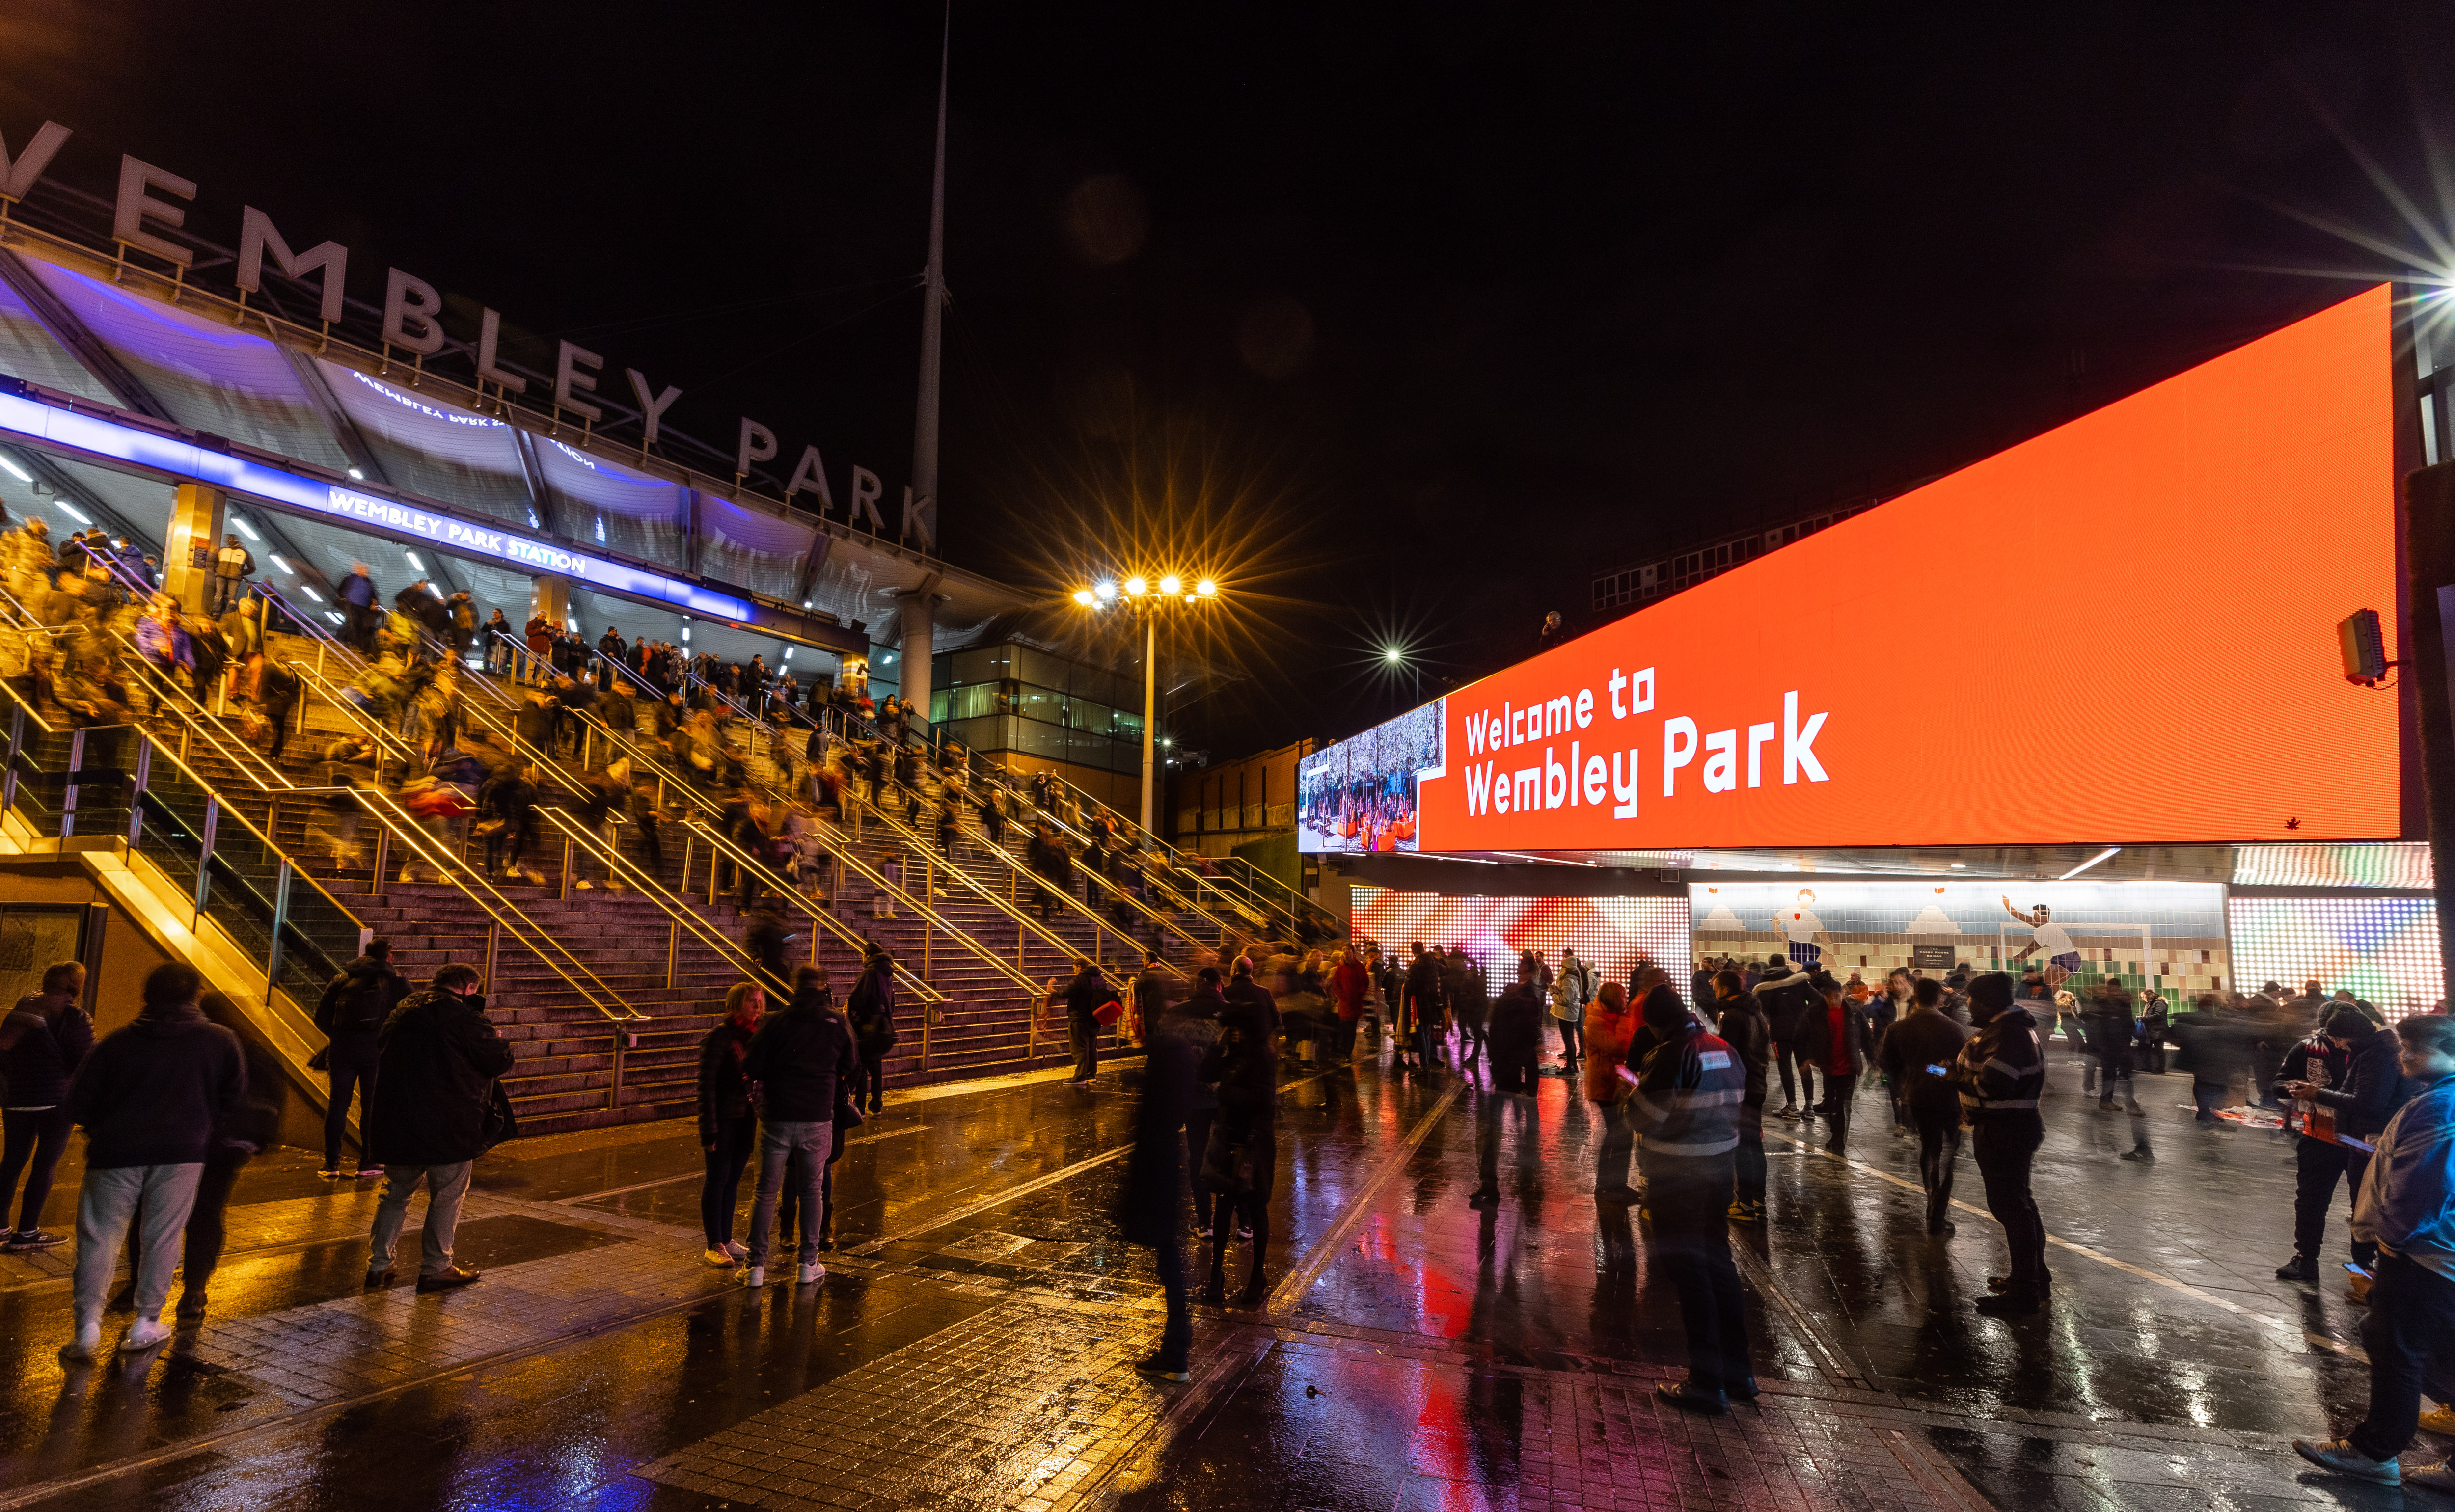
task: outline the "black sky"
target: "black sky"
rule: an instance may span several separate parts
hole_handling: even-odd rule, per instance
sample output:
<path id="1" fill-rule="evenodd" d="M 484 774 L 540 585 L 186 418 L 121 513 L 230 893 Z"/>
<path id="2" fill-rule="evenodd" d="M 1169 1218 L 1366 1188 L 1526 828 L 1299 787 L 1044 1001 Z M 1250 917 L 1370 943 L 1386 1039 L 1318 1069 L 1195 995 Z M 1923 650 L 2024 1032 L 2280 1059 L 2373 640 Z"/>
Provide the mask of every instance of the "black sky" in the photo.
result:
<path id="1" fill-rule="evenodd" d="M 2278 207 L 2346 219 L 2417 247 L 2337 133 L 2371 151 L 2443 223 L 2423 144 L 2455 139 L 2447 6 L 2170 4 L 2099 7 L 959 4 L 954 20 L 943 550 L 953 560 L 1056 593 L 1100 561 L 1095 543 L 1144 535 L 1226 575 L 1240 608 L 1214 650 L 1253 675 L 1184 710 L 1180 737 L 1219 756 L 1361 727 L 1399 707 L 1370 670 L 1378 642 L 1406 633 L 1430 661 L 1427 691 L 1524 655 L 1543 609 L 1581 615 L 1592 572 L 1833 493 L 1899 484 L 1976 459 L 2348 293 L 2361 285 L 2268 270 L 2387 271 L 2389 260 L 2301 224 Z M 296 247 L 330 236 L 353 249 L 353 292 L 374 298 L 386 262 L 686 391 L 667 422 L 722 443 L 747 413 L 799 446 L 907 480 L 940 13 L 928 4 L 788 7 L 352 6 L 17 0 L 0 19 L 0 129 L 14 148 L 46 117 L 77 130 L 55 173 L 105 192 L 124 151 L 201 181 L 195 228 L 233 240 L 242 202 L 269 211 Z M 1983 585 L 1871 581 L 1833 591 L 1982 613 Z"/>

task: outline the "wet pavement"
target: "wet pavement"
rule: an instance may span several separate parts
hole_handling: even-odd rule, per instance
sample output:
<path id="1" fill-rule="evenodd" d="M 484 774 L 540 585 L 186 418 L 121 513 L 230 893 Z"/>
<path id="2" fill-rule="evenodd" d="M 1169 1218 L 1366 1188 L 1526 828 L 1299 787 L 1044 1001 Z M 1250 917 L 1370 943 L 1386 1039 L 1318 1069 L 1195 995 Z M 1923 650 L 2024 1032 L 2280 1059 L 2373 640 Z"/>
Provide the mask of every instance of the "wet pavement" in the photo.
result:
<path id="1" fill-rule="evenodd" d="M 1650 1266 L 1642 1217 L 1590 1197 L 1598 1119 L 1560 1079 L 1496 1105 L 1501 1205 L 1475 1211 L 1477 1123 L 1491 1096 L 1448 1074 L 1399 1076 L 1383 1061 L 1286 1068 L 1266 1308 L 1200 1311 L 1193 1383 L 1155 1386 L 1130 1367 L 1155 1344 L 1163 1314 L 1150 1253 L 1120 1244 L 1111 1220 L 1134 1114 L 1130 1062 L 1081 1093 L 1045 1075 L 897 1096 L 837 1166 L 838 1244 L 823 1283 L 748 1293 L 698 1258 L 699 1152 L 684 1122 L 519 1140 L 481 1161 L 457 1250 L 486 1280 L 449 1296 L 360 1289 L 375 1183 L 324 1183 L 298 1151 L 270 1155 L 243 1174 L 210 1316 L 159 1357 L 65 1368 L 68 1248 L 0 1265 L 0 1508 L 481 1507 L 1546 1508 L 1729 1507 L 2279 1508 L 2299 1502 L 2382 1508 L 2432 1500 L 2324 1478 L 2292 1456 L 2288 1440 L 2341 1429 L 2366 1399 L 2356 1306 L 2342 1297 L 2342 1199 L 2322 1287 L 2272 1280 L 2290 1244 L 2290 1144 L 2266 1131 L 2190 1124 L 2182 1078 L 2141 1077 L 2143 1119 L 2100 1110 L 2059 1056 L 2038 1182 L 2057 1292 L 2037 1319 L 1992 1320 L 1970 1310 L 2003 1254 L 1964 1156 L 1955 1237 L 1929 1240 L 1919 1223 L 1914 1141 L 1892 1135 L 1878 1092 L 1863 1092 L 1846 1159 L 1775 1123 L 1768 1227 L 1738 1230 L 1763 1401 L 1711 1421 L 1659 1407 L 1651 1387 L 1684 1365 L 1676 1302 Z M 72 1165 L 46 1219 L 72 1224 Z M 2159 1159 L 2120 1160 L 2144 1127 Z M 2412 1462 L 2446 1449 L 2424 1435 Z"/>

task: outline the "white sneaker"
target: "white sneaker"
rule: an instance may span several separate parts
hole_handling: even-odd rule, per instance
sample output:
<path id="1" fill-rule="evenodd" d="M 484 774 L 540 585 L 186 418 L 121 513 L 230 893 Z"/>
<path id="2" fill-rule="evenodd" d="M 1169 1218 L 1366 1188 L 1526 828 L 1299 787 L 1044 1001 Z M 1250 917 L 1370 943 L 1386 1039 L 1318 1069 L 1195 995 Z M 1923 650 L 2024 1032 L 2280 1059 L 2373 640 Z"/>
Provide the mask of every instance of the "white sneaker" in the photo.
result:
<path id="1" fill-rule="evenodd" d="M 139 1353 L 161 1345 L 172 1337 L 172 1330 L 164 1324 L 158 1317 L 137 1319 L 118 1347 L 122 1353 Z"/>
<path id="2" fill-rule="evenodd" d="M 732 1259 L 737 1262 L 746 1261 L 749 1252 L 747 1246 L 738 1240 L 728 1241 L 724 1248 L 728 1250 Z"/>
<path id="3" fill-rule="evenodd" d="M 766 1283 L 766 1273 L 764 1265 L 751 1265 L 744 1270 L 743 1283 L 746 1288 L 754 1289 L 762 1288 Z"/>
<path id="4" fill-rule="evenodd" d="M 806 1285 L 822 1280 L 826 1274 L 826 1269 L 822 1262 L 812 1261 L 799 1266 L 799 1283 Z"/>
<path id="5" fill-rule="evenodd" d="M 404 866 L 398 874 L 396 880 L 403 883 L 409 883 L 416 880 L 412 867 Z"/>
<path id="6" fill-rule="evenodd" d="M 576 890 L 595 890 L 596 884 L 588 879 L 579 879 L 573 884 Z"/>
<path id="7" fill-rule="evenodd" d="M 710 1266 L 721 1266 L 730 1268 L 735 1262 L 735 1258 L 729 1250 L 721 1247 L 711 1247 L 703 1251 L 703 1261 Z"/>
<path id="8" fill-rule="evenodd" d="M 101 1323 L 99 1311 L 90 1315 L 81 1315 L 77 1320 L 74 1333 L 71 1341 L 60 1348 L 59 1355 L 64 1361 L 80 1361 L 92 1360 L 100 1351 Z"/>

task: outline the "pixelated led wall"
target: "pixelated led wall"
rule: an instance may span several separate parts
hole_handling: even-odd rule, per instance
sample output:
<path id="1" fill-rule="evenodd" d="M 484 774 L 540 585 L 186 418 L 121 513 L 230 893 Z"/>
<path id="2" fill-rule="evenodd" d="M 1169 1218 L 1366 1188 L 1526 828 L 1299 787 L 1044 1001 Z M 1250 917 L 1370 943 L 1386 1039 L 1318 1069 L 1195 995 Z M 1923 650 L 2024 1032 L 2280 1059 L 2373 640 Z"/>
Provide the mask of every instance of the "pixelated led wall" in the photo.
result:
<path id="1" fill-rule="evenodd" d="M 2295 991 L 2315 978 L 2328 993 L 2346 988 L 2393 1018 L 2426 1010 L 2445 994 L 2435 899 L 2427 897 L 2350 898 L 2234 897 L 2229 900 L 2235 987 L 2247 994 L 2273 979 Z"/>
<path id="2" fill-rule="evenodd" d="M 1508 979 L 1498 967 L 1523 950 L 1536 950 L 1554 965 L 1566 946 L 1611 978 L 1625 982 L 1640 954 L 1664 964 L 1684 988 L 1691 954 L 1690 907 L 1683 897 L 1449 897 L 1356 885 L 1351 894 L 1350 929 L 1357 938 L 1374 940 L 1404 957 L 1410 943 L 1464 945 L 1495 982 Z"/>

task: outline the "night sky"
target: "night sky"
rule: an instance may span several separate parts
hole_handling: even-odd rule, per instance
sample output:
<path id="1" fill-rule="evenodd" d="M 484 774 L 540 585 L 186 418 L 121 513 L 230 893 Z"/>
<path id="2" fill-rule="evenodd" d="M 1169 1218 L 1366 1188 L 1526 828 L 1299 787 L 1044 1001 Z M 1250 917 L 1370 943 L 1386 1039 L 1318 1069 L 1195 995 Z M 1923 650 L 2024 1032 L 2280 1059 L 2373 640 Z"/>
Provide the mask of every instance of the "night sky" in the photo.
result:
<path id="1" fill-rule="evenodd" d="M 1190 647 L 1244 676 L 1191 702 L 1173 725 L 1184 744 L 1226 758 L 1302 736 L 1339 736 L 1397 710 L 1377 648 L 1400 636 L 1425 660 L 1426 694 L 1526 655 L 1544 609 L 1582 620 L 1593 572 L 1834 496 L 1891 490 L 1984 455 L 2340 297 L 2402 263 L 2295 217 L 2327 218 L 2419 250 L 2347 140 L 2403 183 L 2433 225 L 2455 224 L 2431 187 L 2426 144 L 2455 141 L 2455 8 L 2354 4 L 1894 8 L 1397 6 L 959 5 L 954 19 L 943 550 L 953 560 L 1059 595 L 1103 562 L 1186 561 L 1228 583 L 1234 618 Z M 665 423 L 727 446 L 741 413 L 824 452 L 840 497 L 852 462 L 881 473 L 891 503 L 908 478 L 940 18 L 931 6 L 594 7 L 16 0 L 0 18 L 0 128 L 14 150 L 48 117 L 77 131 L 53 173 L 108 193 L 122 151 L 201 181 L 193 228 L 233 243 L 242 202 L 269 211 L 294 246 L 340 239 L 364 299 L 393 262 L 542 341 L 567 335 L 686 393 Z M 1873 611 L 1992 615 L 2009 592 L 2086 613 L 2091 588 L 2079 562 L 2067 583 L 1836 581 Z"/>

